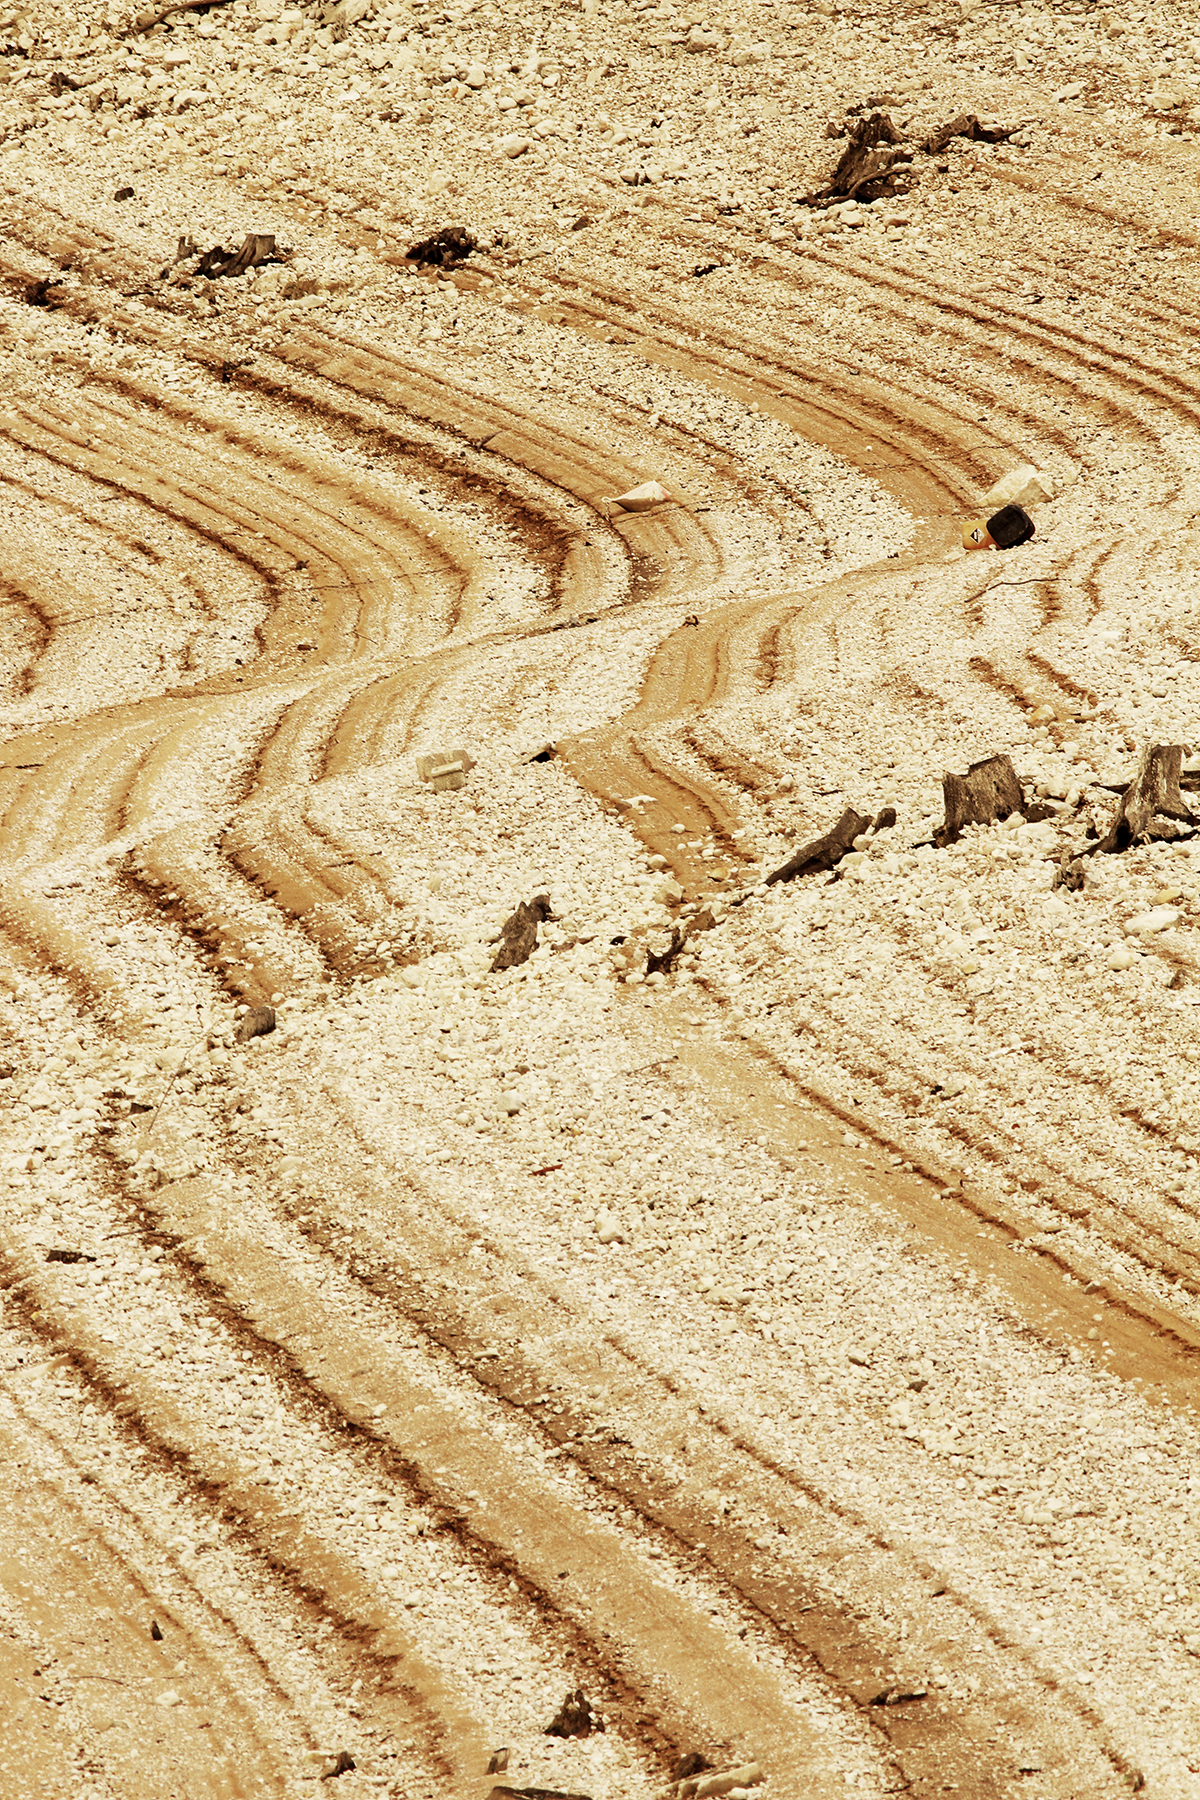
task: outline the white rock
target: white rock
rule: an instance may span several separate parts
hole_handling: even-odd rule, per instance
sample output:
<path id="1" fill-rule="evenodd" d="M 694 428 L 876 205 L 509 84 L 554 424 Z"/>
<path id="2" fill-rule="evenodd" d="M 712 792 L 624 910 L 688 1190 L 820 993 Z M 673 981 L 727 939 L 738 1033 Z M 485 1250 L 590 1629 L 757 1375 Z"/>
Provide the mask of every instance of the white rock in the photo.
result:
<path id="1" fill-rule="evenodd" d="M 670 492 L 657 481 L 649 480 L 618 496 L 606 497 L 604 503 L 617 506 L 625 511 L 642 512 L 672 498 Z"/>
<path id="2" fill-rule="evenodd" d="M 1126 970 L 1133 966 L 1137 959 L 1133 952 L 1123 947 L 1118 947 L 1110 951 L 1106 959 L 1106 966 L 1113 970 Z"/>
<path id="3" fill-rule="evenodd" d="M 525 153 L 530 148 L 531 140 L 522 134 L 512 133 L 503 136 L 497 140 L 497 149 L 503 155 L 509 158 L 515 158 Z"/>
<path id="4" fill-rule="evenodd" d="M 983 498 L 981 505 L 994 511 L 1006 505 L 1015 504 L 1027 508 L 1043 503 L 1052 497 L 1052 488 L 1046 477 L 1031 465 L 1024 465 L 1001 477 Z"/>
<path id="5" fill-rule="evenodd" d="M 1180 914 L 1176 908 L 1163 906 L 1150 909 L 1134 916 L 1125 922 L 1124 929 L 1127 934 L 1153 934 L 1172 928 L 1179 922 Z"/>

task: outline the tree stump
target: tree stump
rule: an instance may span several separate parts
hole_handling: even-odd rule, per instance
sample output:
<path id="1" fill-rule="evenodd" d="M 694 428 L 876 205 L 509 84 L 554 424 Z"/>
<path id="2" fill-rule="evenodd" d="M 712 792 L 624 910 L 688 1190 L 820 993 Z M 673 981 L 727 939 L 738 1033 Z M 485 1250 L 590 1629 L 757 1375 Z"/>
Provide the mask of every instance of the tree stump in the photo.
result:
<path id="1" fill-rule="evenodd" d="M 897 176 L 891 171 L 897 152 L 880 146 L 899 144 L 902 140 L 887 114 L 876 112 L 865 118 L 853 121 L 849 131 L 849 141 L 826 187 L 808 199 L 807 204 L 816 205 L 838 198 L 873 199 L 895 192 Z"/>
<path id="2" fill-rule="evenodd" d="M 1011 760 L 1007 755 L 999 754 L 973 763 L 963 776 L 948 771 L 943 777 L 945 822 L 934 834 L 934 842 L 940 849 L 956 842 L 967 824 L 993 824 L 1021 811 L 1024 803 L 1021 787 Z"/>
<path id="3" fill-rule="evenodd" d="M 1108 833 L 1095 845 L 1095 852 L 1108 854 L 1119 853 L 1145 838 L 1177 836 L 1174 832 L 1156 829 L 1156 819 L 1162 818 L 1183 823 L 1194 828 L 1200 823 L 1185 802 L 1180 787 L 1181 769 L 1184 747 L 1180 745 L 1150 745 L 1143 754 L 1135 780 L 1122 795 Z"/>
<path id="4" fill-rule="evenodd" d="M 870 815 L 860 815 L 852 808 L 847 808 L 833 828 L 821 837 L 804 846 L 779 868 L 766 877 L 767 886 L 801 877 L 830 871 L 850 851 L 856 838 L 865 832 L 871 823 Z"/>
<path id="5" fill-rule="evenodd" d="M 586 1738 L 594 1732 L 601 1732 L 605 1730 L 604 1722 L 594 1712 L 582 1689 L 577 1689 L 568 1693 L 556 1716 L 545 1729 L 545 1734 L 565 1738 Z"/>

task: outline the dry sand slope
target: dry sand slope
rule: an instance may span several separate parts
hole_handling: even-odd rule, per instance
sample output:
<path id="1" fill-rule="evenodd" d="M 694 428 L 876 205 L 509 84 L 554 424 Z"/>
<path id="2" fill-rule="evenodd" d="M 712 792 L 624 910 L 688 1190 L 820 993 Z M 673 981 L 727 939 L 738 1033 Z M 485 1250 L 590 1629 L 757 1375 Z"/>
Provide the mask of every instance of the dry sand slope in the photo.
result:
<path id="1" fill-rule="evenodd" d="M 1024 5 L 654 7 L 217 0 L 154 22 L 114 5 L 37 0 L 0 16 L 0 1018 L 0 1793 L 61 1800 L 305 1794 L 667 1796 L 687 1756 L 774 1800 L 905 1794 L 1063 1800 L 1200 1794 L 1200 1137 L 1194 1126 L 1200 877 L 1188 834 L 1089 861 L 1082 888 L 1051 890 L 1056 863 L 1104 826 L 1146 743 L 1193 749 L 1200 650 L 1196 281 L 1200 15 Z M 1050 818 L 976 829 L 938 850 L 942 771 L 1003 752 Z M 900 137 L 900 191 L 850 210 L 812 209 L 854 119 L 881 107 Z M 1024 548 L 965 556 L 958 533 L 998 474 L 1028 460 L 1054 490 Z M 898 815 L 837 872 L 767 888 L 765 876 L 848 807 Z M 490 973 L 503 920 L 539 892 L 552 908 L 529 962 Z M 274 260 L 216 279 L 174 247 L 234 246 L 273 233 Z M 409 247 L 447 224 L 478 239 L 456 267 L 418 266 Z M 422 782 L 417 759 L 464 749 L 475 764 L 457 790 Z M 919 148 L 960 113 L 1010 133 Z M 605 500 L 650 477 L 673 498 L 637 515 Z M 546 1733 L 567 1694 L 583 1690 L 581 1736 Z M 277 1028 L 241 1042 L 238 1019 L 266 1004 Z M 664 973 L 654 961 L 685 922 L 702 922 Z"/>

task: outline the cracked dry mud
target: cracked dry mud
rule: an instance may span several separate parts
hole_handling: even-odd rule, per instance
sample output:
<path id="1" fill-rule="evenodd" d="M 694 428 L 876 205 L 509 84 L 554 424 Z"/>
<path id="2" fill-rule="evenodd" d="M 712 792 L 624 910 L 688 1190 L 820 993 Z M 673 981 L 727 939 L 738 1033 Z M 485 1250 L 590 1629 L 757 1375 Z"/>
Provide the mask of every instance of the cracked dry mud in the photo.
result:
<path id="1" fill-rule="evenodd" d="M 764 1800 L 953 1795 L 989 1800 L 1193 1799 L 1200 1790 L 1200 1136 L 1194 1132 L 1200 857 L 1187 834 L 1085 859 L 1076 889 L 1053 888 L 1054 869 L 1102 835 L 1147 743 L 1179 744 L 1195 791 L 1200 427 L 1194 260 L 1200 18 L 1180 5 L 1124 18 L 1079 7 L 748 5 L 705 15 L 599 0 L 549 6 L 233 2 L 140 21 L 120 7 L 31 3 L 0 18 L 0 723 L 0 1792 L 66 1800 L 369 1794 L 483 1800 L 496 1787 L 625 1800 L 672 1794 L 676 1769 L 749 1769 Z M 942 772 L 1008 755 L 1033 809 L 937 849 Z M 854 120 L 882 108 L 896 125 L 901 195 L 814 215 Z M 1026 546 L 966 555 L 959 534 L 999 475 L 1028 462 L 1052 489 Z M 766 876 L 851 808 L 884 824 L 832 872 L 767 887 Z M 493 972 L 503 922 L 541 894 L 533 955 Z M 258 238 L 267 261 L 213 280 L 191 252 Z M 960 115 L 1004 125 L 999 143 L 934 137 Z M 546 1733 L 579 1691 L 603 1731 Z M 672 498 L 639 514 L 608 499 L 652 479 Z M 428 239 L 455 252 L 440 266 L 405 256 Z M 461 756 L 461 786 L 420 778 Z"/>

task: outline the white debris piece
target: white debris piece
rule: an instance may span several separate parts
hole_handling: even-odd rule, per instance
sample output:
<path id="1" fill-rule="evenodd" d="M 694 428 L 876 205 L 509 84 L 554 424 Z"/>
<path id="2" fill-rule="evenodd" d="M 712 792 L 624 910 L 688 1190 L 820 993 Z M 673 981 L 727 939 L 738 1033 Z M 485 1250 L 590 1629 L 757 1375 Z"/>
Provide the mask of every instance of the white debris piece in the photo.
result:
<path id="1" fill-rule="evenodd" d="M 615 506 L 625 511 L 634 512 L 643 512 L 672 498 L 670 491 L 657 481 L 649 480 L 618 496 L 604 498 L 603 504 Z"/>
<path id="2" fill-rule="evenodd" d="M 1007 505 L 1018 505 L 1025 508 L 1041 504 L 1052 498 L 1053 489 L 1047 478 L 1031 465 L 1023 465 L 1002 476 L 986 494 L 981 503 L 983 507 L 995 511 Z"/>

